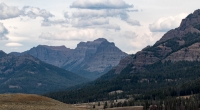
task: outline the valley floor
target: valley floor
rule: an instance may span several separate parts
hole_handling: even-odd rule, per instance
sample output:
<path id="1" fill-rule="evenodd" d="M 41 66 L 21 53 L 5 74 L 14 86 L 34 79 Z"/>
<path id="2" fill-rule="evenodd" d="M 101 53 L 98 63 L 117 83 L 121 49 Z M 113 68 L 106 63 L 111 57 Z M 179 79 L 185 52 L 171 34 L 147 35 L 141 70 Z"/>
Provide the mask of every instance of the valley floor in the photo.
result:
<path id="1" fill-rule="evenodd" d="M 0 110 L 87 110 L 83 108 L 78 108 L 72 105 L 65 104 L 61 102 L 48 98 L 41 96 L 36 95 L 22 94 L 1 94 L 0 97 Z"/>

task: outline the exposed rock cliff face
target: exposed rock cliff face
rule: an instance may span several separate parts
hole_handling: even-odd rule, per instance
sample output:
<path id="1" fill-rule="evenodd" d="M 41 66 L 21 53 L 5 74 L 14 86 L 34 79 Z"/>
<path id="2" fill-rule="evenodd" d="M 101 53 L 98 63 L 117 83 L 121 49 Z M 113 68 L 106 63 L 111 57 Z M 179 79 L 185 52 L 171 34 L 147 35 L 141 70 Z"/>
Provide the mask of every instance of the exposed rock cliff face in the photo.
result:
<path id="1" fill-rule="evenodd" d="M 180 25 L 181 26 L 175 29 L 171 30 L 164 35 L 157 43 L 160 43 L 168 40 L 174 38 L 179 37 L 179 38 L 183 37 L 188 33 L 200 33 L 199 29 L 200 27 L 200 9 L 195 11 L 193 11 L 195 12 L 189 15 L 184 19 L 182 21 Z"/>
<path id="2" fill-rule="evenodd" d="M 184 61 L 200 61 L 200 42 L 196 43 L 188 47 L 182 48 L 182 49 L 178 51 L 173 53 L 166 58 L 165 57 L 164 61 L 169 61 L 169 60 L 173 62 Z"/>
<path id="3" fill-rule="evenodd" d="M 67 48 L 64 46 L 53 46 L 39 45 L 39 46 L 31 48 L 29 51 L 26 51 L 20 54 L 21 53 L 14 53 L 14 52 L 10 54 L 13 54 L 17 56 L 24 55 L 24 54 L 28 54 L 40 59 L 41 60 L 47 63 L 51 64 L 55 66 L 61 67 L 62 65 L 65 61 L 72 50 L 68 48 Z"/>
<path id="4" fill-rule="evenodd" d="M 147 65 L 152 64 L 158 61 L 163 61 L 161 62 L 168 61 L 176 62 L 181 61 L 200 61 L 200 14 L 200 10 L 196 10 L 195 12 L 189 15 L 184 19 L 182 21 L 179 27 L 168 32 L 158 41 L 152 46 L 148 46 L 141 51 L 137 52 L 135 55 L 129 56 L 124 59 L 121 60 L 119 65 L 115 68 L 115 73 L 118 74 L 125 68 L 128 66 L 126 65 L 132 65 L 133 72 L 145 69 L 146 64 Z"/>
<path id="5" fill-rule="evenodd" d="M 80 75 L 85 76 L 88 78 L 96 78 L 102 75 L 102 73 L 104 73 L 108 71 L 110 69 L 118 64 L 120 60 L 126 56 L 127 54 L 123 52 L 114 45 L 114 43 L 111 43 L 106 40 L 106 39 L 101 38 L 91 42 L 83 42 L 79 43 L 73 53 L 66 62 L 66 63 L 63 64 L 63 68 L 65 68 L 74 72 L 77 73 L 82 74 Z M 89 76 L 86 75 L 88 74 Z"/>
<path id="6" fill-rule="evenodd" d="M 107 40 L 103 38 L 99 38 L 99 39 L 92 41 L 79 43 L 75 49 L 69 49 L 64 46 L 57 47 L 55 46 L 50 46 L 40 45 L 20 54 L 18 53 L 11 53 L 17 56 L 25 54 L 29 54 L 45 62 L 65 69 L 76 73 L 87 78 L 91 79 L 95 79 L 105 73 L 113 67 L 117 65 L 121 59 L 128 55 L 127 54 L 123 52 L 112 43 L 108 42 Z"/>

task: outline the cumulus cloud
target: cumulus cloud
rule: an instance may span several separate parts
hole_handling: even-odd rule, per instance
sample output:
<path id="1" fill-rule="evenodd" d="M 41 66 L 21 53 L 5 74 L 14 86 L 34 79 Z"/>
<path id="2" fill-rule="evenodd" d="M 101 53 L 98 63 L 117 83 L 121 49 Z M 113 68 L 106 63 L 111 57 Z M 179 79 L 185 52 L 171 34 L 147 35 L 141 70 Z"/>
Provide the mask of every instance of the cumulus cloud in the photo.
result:
<path id="1" fill-rule="evenodd" d="M 16 7 L 11 6 L 7 6 L 5 3 L 1 3 L 0 6 L 0 20 L 2 20 L 12 18 L 18 17 L 24 13 Z"/>
<path id="2" fill-rule="evenodd" d="M 45 20 L 51 17 L 53 17 L 55 16 L 48 11 L 44 9 L 41 9 L 37 7 L 24 6 L 23 9 L 18 9 L 20 8 L 12 6 L 8 6 L 4 3 L 1 3 L 0 6 L 0 20 L 3 20 L 11 18 L 15 18 L 21 16 L 27 16 L 33 19 L 38 18 L 36 17 L 41 17 L 45 19 Z"/>
<path id="3" fill-rule="evenodd" d="M 26 16 L 30 17 L 30 18 L 34 19 L 38 17 L 43 17 L 41 18 L 47 19 L 51 17 L 53 17 L 55 16 L 48 11 L 44 9 L 39 9 L 41 8 L 35 7 L 25 6 L 23 9 L 24 12 Z"/>
<path id="4" fill-rule="evenodd" d="M 8 31 L 3 24 L 4 23 L 0 23 L 0 40 L 7 40 L 8 38 L 7 39 L 6 34 L 8 34 Z"/>
<path id="5" fill-rule="evenodd" d="M 14 42 L 10 42 L 12 43 L 7 43 L 6 46 L 11 47 L 15 47 L 24 46 L 22 44 Z"/>
<path id="6" fill-rule="evenodd" d="M 122 0 L 78 0 L 74 2 L 73 3 L 70 7 L 71 8 L 87 9 L 121 9 L 132 8 L 133 6 L 134 5 L 130 5 L 126 3 Z"/>
<path id="7" fill-rule="evenodd" d="M 127 12 L 126 11 L 126 10 L 117 9 L 105 10 L 96 10 L 82 9 L 84 10 L 80 10 L 76 12 L 75 11 L 72 15 L 72 18 L 77 18 L 83 20 L 81 21 L 86 20 L 84 21 L 88 22 L 88 19 L 92 19 L 97 18 L 95 19 L 101 18 L 105 18 L 112 17 L 119 18 L 124 21 L 133 26 L 140 26 L 140 22 L 136 20 L 130 19 L 130 18 Z"/>
<path id="8" fill-rule="evenodd" d="M 94 38 L 99 38 L 104 36 L 104 32 L 102 30 L 90 29 L 81 29 L 77 30 L 73 30 L 67 31 L 60 33 L 52 33 L 48 32 L 46 33 L 42 33 L 39 37 L 39 38 L 47 40 L 81 40 L 90 39 L 96 37 Z"/>
<path id="9" fill-rule="evenodd" d="M 76 8 L 79 10 L 73 13 L 71 18 L 75 18 L 87 20 L 93 18 L 105 18 L 112 17 L 119 18 L 129 24 L 133 26 L 140 26 L 140 22 L 136 20 L 132 20 L 128 14 L 128 12 L 135 12 L 139 10 L 135 10 L 131 8 L 133 8 L 133 5 L 127 4 L 125 1 L 121 0 L 78 0 L 74 2 L 73 3 L 70 7 L 72 8 Z M 67 18 L 70 16 L 66 12 L 64 16 Z"/>
<path id="10" fill-rule="evenodd" d="M 149 25 L 149 28 L 151 32 L 166 32 L 170 30 L 179 26 L 183 18 L 184 18 L 188 15 L 185 13 L 181 13 L 183 14 L 180 14 L 176 16 L 164 17 L 160 18 L 152 24 Z"/>

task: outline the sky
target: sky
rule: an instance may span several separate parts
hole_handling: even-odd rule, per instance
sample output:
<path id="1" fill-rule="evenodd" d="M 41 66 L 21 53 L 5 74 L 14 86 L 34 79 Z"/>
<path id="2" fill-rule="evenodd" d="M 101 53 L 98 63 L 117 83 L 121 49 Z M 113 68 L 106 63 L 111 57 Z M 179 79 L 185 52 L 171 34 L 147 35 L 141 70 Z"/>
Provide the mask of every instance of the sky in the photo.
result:
<path id="1" fill-rule="evenodd" d="M 59 46 L 64 45 L 68 48 L 74 49 L 80 41 L 81 42 L 92 41 L 99 38 L 106 38 L 110 42 L 114 42 L 117 47 L 129 54 L 133 54 L 145 47 L 149 45 L 152 45 L 163 36 L 166 32 L 179 26 L 182 20 L 189 14 L 200 8 L 200 0 L 0 0 L 0 49 L 7 53 L 14 52 L 22 52 L 28 50 L 33 47 L 40 45 Z"/>

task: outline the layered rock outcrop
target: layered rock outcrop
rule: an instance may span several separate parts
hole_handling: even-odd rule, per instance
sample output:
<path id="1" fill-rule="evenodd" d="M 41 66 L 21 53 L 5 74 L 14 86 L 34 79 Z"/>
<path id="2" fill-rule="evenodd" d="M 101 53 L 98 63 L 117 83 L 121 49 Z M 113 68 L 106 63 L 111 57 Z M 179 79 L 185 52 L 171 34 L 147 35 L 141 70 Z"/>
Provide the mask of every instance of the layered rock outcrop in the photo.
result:
<path id="1" fill-rule="evenodd" d="M 193 14 L 188 15 L 185 19 L 183 19 L 179 27 L 175 29 L 173 29 L 168 32 L 158 41 L 152 46 L 148 46 L 141 51 L 137 52 L 135 55 L 129 56 L 124 59 L 121 60 L 119 65 L 115 68 L 115 74 L 119 74 L 125 68 L 129 65 L 132 65 L 133 72 L 140 70 L 144 70 L 146 65 L 152 64 L 159 61 L 165 62 L 166 61 L 176 62 L 181 61 L 200 61 L 200 14 L 200 10 L 195 10 Z"/>
<path id="2" fill-rule="evenodd" d="M 109 42 L 105 39 L 104 38 L 100 38 L 93 41 L 84 42 L 80 42 L 75 49 L 69 49 L 64 46 L 50 46 L 40 45 L 22 53 L 11 53 L 17 56 L 20 55 L 29 54 L 45 62 L 65 69 L 76 73 L 87 78 L 92 79 L 92 80 L 97 78 L 118 64 L 120 60 L 127 56 L 127 54 L 123 52 L 118 48 L 116 47 L 114 43 Z"/>

